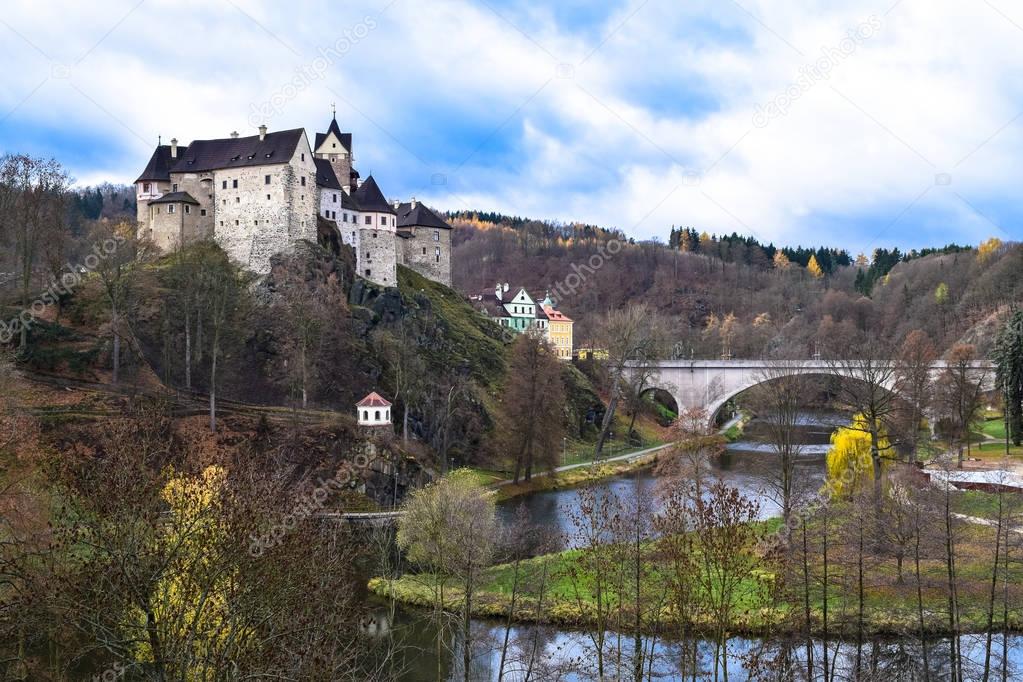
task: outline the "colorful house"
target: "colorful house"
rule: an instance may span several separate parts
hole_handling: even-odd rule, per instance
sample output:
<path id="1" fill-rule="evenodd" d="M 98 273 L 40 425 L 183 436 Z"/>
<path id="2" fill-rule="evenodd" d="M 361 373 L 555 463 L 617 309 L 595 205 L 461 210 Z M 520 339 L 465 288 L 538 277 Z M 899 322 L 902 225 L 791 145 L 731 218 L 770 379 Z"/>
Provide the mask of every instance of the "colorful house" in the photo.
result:
<path id="1" fill-rule="evenodd" d="M 555 304 L 548 294 L 542 303 L 541 307 L 548 319 L 548 327 L 547 338 L 555 350 L 558 357 L 563 360 L 571 360 L 573 356 L 573 320 L 569 317 L 556 309 Z"/>

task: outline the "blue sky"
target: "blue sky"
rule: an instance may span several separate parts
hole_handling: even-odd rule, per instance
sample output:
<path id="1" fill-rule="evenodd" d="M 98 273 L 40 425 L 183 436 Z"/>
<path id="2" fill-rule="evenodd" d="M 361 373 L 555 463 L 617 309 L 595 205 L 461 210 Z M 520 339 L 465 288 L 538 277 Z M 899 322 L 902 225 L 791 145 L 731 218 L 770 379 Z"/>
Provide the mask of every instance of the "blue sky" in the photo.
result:
<path id="1" fill-rule="evenodd" d="M 206 138 L 255 132 L 255 127 L 325 129 L 335 102 L 342 127 L 355 133 L 356 164 L 364 175 L 372 171 L 390 198 L 417 197 L 440 209 L 477 209 L 618 227 L 634 238 L 665 238 L 672 223 L 715 232 L 749 233 L 774 243 L 835 245 L 866 253 L 876 246 L 915 248 L 949 242 L 976 243 L 990 236 L 1020 240 L 1020 183 L 1023 146 L 1023 8 L 1004 0 L 968 4 L 957 0 L 871 0 L 857 4 L 826 0 L 635 0 L 607 3 L 510 0 L 378 0 L 367 2 L 236 0 L 110 0 L 97 7 L 69 2 L 32 3 L 15 0 L 0 21 L 0 150 L 56 157 L 83 183 L 132 181 L 141 170 L 157 140 Z"/>

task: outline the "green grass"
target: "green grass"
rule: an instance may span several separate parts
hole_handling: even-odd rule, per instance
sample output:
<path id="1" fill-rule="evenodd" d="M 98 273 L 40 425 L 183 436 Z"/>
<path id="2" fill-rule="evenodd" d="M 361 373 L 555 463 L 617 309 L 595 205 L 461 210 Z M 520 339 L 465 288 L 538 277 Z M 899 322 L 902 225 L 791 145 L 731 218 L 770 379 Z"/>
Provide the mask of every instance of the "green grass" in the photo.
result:
<path id="1" fill-rule="evenodd" d="M 1004 440 L 1006 434 L 1005 423 L 1000 415 L 994 419 L 990 419 L 984 422 L 981 431 L 985 435 L 1000 440 Z"/>

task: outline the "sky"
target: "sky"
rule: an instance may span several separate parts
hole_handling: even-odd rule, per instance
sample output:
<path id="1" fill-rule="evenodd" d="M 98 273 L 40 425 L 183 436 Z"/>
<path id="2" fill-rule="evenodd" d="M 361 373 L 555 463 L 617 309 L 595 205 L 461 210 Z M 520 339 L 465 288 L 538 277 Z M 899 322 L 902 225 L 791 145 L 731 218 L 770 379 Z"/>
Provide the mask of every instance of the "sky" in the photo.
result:
<path id="1" fill-rule="evenodd" d="M 58 158 L 81 184 L 134 181 L 157 143 L 253 134 L 262 122 L 272 130 L 304 127 L 310 134 L 327 129 L 333 105 L 341 128 L 354 134 L 354 162 L 364 177 L 372 173 L 389 198 L 417 198 L 440 210 L 470 209 L 619 228 L 635 239 L 666 239 L 672 224 L 715 233 L 739 232 L 774 244 L 829 245 L 867 253 L 877 247 L 911 248 L 1020 238 L 1023 124 L 1023 5 L 1009 0 L 841 0 L 632 0 L 617 2 L 494 0 L 375 0 L 368 2 L 301 0 L 103 0 L 97 3 L 7 0 L 0 21 L 0 151 Z"/>

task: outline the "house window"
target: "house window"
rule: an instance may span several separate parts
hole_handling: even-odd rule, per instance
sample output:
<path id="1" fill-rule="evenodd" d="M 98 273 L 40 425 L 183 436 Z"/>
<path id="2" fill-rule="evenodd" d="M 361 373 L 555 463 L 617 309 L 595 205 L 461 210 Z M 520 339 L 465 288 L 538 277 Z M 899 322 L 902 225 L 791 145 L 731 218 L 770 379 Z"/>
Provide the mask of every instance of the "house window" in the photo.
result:
<path id="1" fill-rule="evenodd" d="M 369 419 L 369 414 L 368 410 L 363 410 L 363 419 L 364 421 L 368 421 Z"/>
<path id="2" fill-rule="evenodd" d="M 150 191 L 150 183 L 143 183 L 143 192 L 145 193 L 149 193 Z"/>
<path id="3" fill-rule="evenodd" d="M 376 410 L 374 416 L 375 420 L 378 421 L 381 419 L 381 414 L 379 410 Z"/>
<path id="4" fill-rule="evenodd" d="M 372 217 L 370 216 L 366 216 L 365 219 L 365 224 L 367 225 L 371 225 L 372 223 Z"/>
<path id="5" fill-rule="evenodd" d="M 170 204 L 169 206 L 168 204 L 168 212 L 169 214 L 173 214 L 175 211 L 175 206 L 174 204 Z"/>
<path id="6" fill-rule="evenodd" d="M 438 242 L 440 241 L 440 235 L 439 231 L 434 231 L 433 236 L 433 241 Z"/>
<path id="7" fill-rule="evenodd" d="M 238 188 L 238 180 L 236 179 L 235 178 L 232 182 L 232 187 L 234 188 Z"/>
<path id="8" fill-rule="evenodd" d="M 264 180 L 264 184 L 269 185 L 271 182 L 271 175 L 265 175 Z"/>
<path id="9" fill-rule="evenodd" d="M 301 186 L 305 187 L 306 185 L 306 177 L 304 176 L 303 175 L 300 179 Z"/>
<path id="10" fill-rule="evenodd" d="M 200 209 L 200 215 L 204 217 L 207 216 L 207 209 Z"/>

